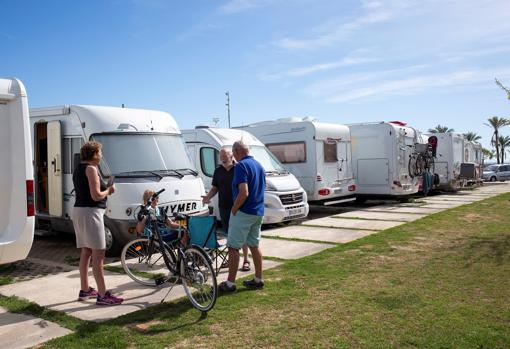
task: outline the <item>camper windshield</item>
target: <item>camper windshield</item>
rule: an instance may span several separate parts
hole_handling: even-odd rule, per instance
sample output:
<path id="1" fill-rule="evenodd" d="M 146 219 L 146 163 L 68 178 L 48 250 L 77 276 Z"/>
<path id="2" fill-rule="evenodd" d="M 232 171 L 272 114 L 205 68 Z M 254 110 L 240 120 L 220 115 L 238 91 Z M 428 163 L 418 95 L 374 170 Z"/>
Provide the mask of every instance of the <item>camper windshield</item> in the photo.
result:
<path id="1" fill-rule="evenodd" d="M 180 178 L 187 174 L 196 175 L 194 168 L 187 155 L 181 135 L 171 134 L 97 134 L 92 136 L 92 140 L 102 143 L 103 160 L 100 165 L 101 171 L 104 176 L 114 175 L 118 177 L 155 177 L 172 176 Z"/>
<path id="2" fill-rule="evenodd" d="M 250 154 L 258 161 L 259 161 L 264 168 L 267 174 L 286 174 L 287 172 L 273 154 L 268 151 L 266 147 L 260 146 L 250 146 Z"/>

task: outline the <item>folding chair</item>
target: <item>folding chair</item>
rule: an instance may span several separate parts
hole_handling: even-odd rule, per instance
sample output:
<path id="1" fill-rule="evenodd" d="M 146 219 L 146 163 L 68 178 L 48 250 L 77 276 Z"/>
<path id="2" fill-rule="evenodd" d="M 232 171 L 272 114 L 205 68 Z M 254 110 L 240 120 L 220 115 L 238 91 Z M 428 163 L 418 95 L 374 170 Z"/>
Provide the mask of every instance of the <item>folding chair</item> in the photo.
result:
<path id="1" fill-rule="evenodd" d="M 198 245 L 206 250 L 210 254 L 213 261 L 213 266 L 217 275 L 218 273 L 224 263 L 228 262 L 228 254 L 226 245 L 220 245 L 217 238 L 216 221 L 216 216 L 190 216 L 188 222 L 188 231 L 190 239 L 190 244 Z"/>

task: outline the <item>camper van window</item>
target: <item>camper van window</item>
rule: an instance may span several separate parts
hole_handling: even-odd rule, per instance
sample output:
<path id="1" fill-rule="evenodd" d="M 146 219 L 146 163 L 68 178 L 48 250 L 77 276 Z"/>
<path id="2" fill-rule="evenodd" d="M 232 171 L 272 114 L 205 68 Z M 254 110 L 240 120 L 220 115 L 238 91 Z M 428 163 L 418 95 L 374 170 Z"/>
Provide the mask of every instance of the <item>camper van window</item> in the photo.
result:
<path id="1" fill-rule="evenodd" d="M 324 147 L 324 162 L 336 162 L 338 161 L 337 152 L 337 143 L 335 142 L 329 142 L 323 141 Z"/>
<path id="2" fill-rule="evenodd" d="M 77 166 L 76 161 L 80 161 L 79 158 L 74 155 L 76 154 L 80 154 L 80 149 L 83 143 L 82 138 L 63 138 L 63 170 L 64 174 L 72 174 L 74 169 Z"/>
<path id="3" fill-rule="evenodd" d="M 218 160 L 219 154 L 218 150 L 208 147 L 202 147 L 200 150 L 200 160 L 202 172 L 209 177 L 213 177 L 214 172 L 218 164 Z"/>
<path id="4" fill-rule="evenodd" d="M 102 143 L 103 160 L 99 167 L 103 176 L 115 175 L 117 177 L 154 177 L 155 173 L 159 176 L 169 176 L 182 177 L 182 171 L 178 173 L 172 170 L 183 169 L 194 169 L 187 155 L 182 137 L 176 134 L 159 134 L 143 133 L 129 134 L 98 134 L 92 135 L 91 139 Z"/>
<path id="5" fill-rule="evenodd" d="M 305 142 L 290 142 L 288 143 L 280 143 L 266 144 L 267 148 L 271 151 L 282 164 L 297 163 L 302 163 L 306 162 L 306 147 Z"/>

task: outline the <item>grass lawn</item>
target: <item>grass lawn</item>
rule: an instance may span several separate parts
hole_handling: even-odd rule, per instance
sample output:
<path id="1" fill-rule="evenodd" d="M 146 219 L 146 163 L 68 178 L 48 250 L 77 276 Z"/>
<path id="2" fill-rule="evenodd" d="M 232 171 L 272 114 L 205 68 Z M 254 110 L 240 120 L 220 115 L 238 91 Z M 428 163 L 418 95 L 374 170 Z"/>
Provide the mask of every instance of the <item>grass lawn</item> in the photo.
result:
<path id="1" fill-rule="evenodd" d="M 160 305 L 101 324 L 90 323 L 44 309 L 13 297 L 0 299 L 0 304 L 13 311 L 28 312 L 59 323 L 75 331 L 70 335 L 45 343 L 46 348 L 123 348 L 254 347 L 423 348 L 510 348 L 510 201 L 509 193 L 494 198 L 442 212 L 296 261 L 287 261 L 282 266 L 265 272 L 266 289 L 259 291 L 249 291 L 240 286 L 236 294 L 220 296 L 214 309 L 204 318 L 185 300 Z"/>

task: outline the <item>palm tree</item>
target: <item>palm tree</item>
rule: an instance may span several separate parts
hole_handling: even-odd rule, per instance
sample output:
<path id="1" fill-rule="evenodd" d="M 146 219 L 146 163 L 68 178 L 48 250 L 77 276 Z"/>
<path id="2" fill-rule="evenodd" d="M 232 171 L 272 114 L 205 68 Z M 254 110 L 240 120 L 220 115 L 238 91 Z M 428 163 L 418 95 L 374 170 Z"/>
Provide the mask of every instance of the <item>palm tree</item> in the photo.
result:
<path id="1" fill-rule="evenodd" d="M 469 141 L 475 142 L 481 139 L 482 137 L 473 132 L 468 132 L 463 134 L 466 140 Z"/>
<path id="2" fill-rule="evenodd" d="M 506 87 L 496 78 L 495 81 L 497 85 L 507 93 L 507 97 L 510 101 L 510 89 Z"/>
<path id="3" fill-rule="evenodd" d="M 486 157 L 490 159 L 493 159 L 495 155 L 494 151 L 484 148 L 482 148 L 482 153 L 483 151 L 484 159 Z"/>
<path id="4" fill-rule="evenodd" d="M 451 129 L 446 126 L 442 126 L 438 124 L 435 128 L 431 129 L 428 130 L 429 133 L 447 133 L 454 132 L 454 129 Z"/>
<path id="5" fill-rule="evenodd" d="M 508 125 L 508 120 L 504 118 L 496 117 L 498 116 L 494 116 L 488 119 L 487 118 L 488 123 L 483 123 L 488 126 L 493 127 L 494 131 L 491 141 L 491 145 L 493 145 L 496 149 L 496 157 L 498 165 L 500 163 L 499 140 L 499 129 L 504 126 Z"/>
<path id="6" fill-rule="evenodd" d="M 499 139 L 499 144 L 501 148 L 501 163 L 504 163 L 505 149 L 505 148 L 510 147 L 510 136 L 500 136 Z"/>

